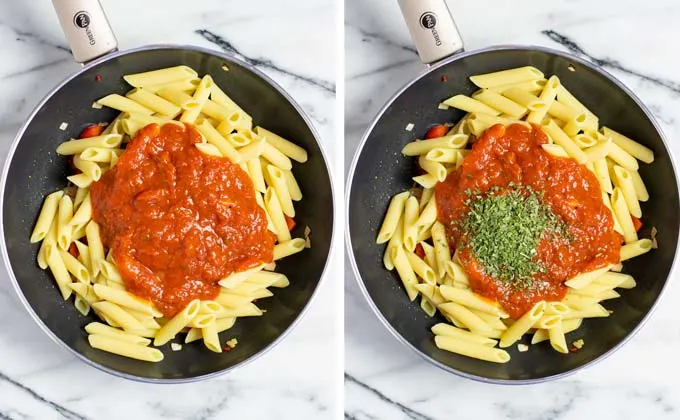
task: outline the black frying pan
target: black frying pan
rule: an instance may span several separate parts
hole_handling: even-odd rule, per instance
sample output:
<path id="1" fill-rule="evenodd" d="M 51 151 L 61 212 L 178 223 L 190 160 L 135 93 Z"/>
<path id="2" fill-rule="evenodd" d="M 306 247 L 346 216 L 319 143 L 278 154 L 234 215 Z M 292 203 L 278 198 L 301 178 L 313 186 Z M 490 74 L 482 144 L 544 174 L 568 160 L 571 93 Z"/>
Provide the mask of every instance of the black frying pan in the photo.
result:
<path id="1" fill-rule="evenodd" d="M 54 89 L 37 107 L 19 132 L 10 149 L 1 182 L 2 186 L 2 253 L 12 281 L 24 305 L 42 329 L 56 342 L 66 347 L 83 360 L 105 371 L 132 379 L 155 382 L 184 382 L 210 377 L 253 359 L 278 343 L 300 317 L 312 297 L 323 274 L 331 242 L 333 222 L 333 199 L 328 167 L 311 123 L 293 99 L 264 74 L 234 57 L 211 50 L 189 46 L 150 46 L 121 52 L 115 52 L 93 61 Z M 310 160 L 293 168 L 305 198 L 297 210 L 294 238 L 303 236 L 305 225 L 311 228 L 312 248 L 281 261 L 276 268 L 291 279 L 289 288 L 277 289 L 274 296 L 257 303 L 268 312 L 262 317 L 240 318 L 234 327 L 221 335 L 222 343 L 230 337 L 239 337 L 239 344 L 229 353 L 215 354 L 196 344 L 186 345 L 179 353 L 163 347 L 165 359 L 157 365 L 120 357 L 90 348 L 83 327 L 95 320 L 94 316 L 83 317 L 75 309 L 72 302 L 62 300 L 50 273 L 40 269 L 36 262 L 38 246 L 28 241 L 45 195 L 66 185 L 66 177 L 71 172 L 67 159 L 56 155 L 55 146 L 71 137 L 75 137 L 89 124 L 112 120 L 118 112 L 107 109 L 96 110 L 91 107 L 94 101 L 110 93 L 123 94 L 130 89 L 122 79 L 122 75 L 177 65 L 188 65 L 202 75 L 207 74 L 250 114 L 257 123 L 297 143 L 308 151 Z M 60 9 L 60 20 L 78 25 L 77 14 L 87 10 L 91 27 L 96 22 L 107 24 L 97 2 L 87 1 L 71 15 Z M 101 52 L 78 48 L 70 37 L 76 57 L 87 60 L 88 54 Z M 89 37 L 79 26 L 75 36 Z M 58 130 L 63 121 L 69 124 L 65 131 Z M 74 29 L 64 27 L 67 36 Z M 102 28 L 98 26 L 96 35 L 101 35 Z M 230 71 L 221 69 L 226 64 Z"/>
<path id="2" fill-rule="evenodd" d="M 360 285 L 370 305 L 387 328 L 401 341 L 429 361 L 446 370 L 469 378 L 498 383 L 531 383 L 564 376 L 605 357 L 625 343 L 640 327 L 654 307 L 665 286 L 674 262 L 680 226 L 678 187 L 673 162 L 660 129 L 649 111 L 629 89 L 603 70 L 574 56 L 545 48 L 533 47 L 503 46 L 468 52 L 460 52 L 433 65 L 425 73 L 406 85 L 386 103 L 366 132 L 353 161 L 348 180 L 347 241 L 351 262 Z M 658 249 L 623 264 L 624 270 L 636 278 L 638 287 L 622 292 L 622 298 L 607 301 L 604 306 L 615 311 L 609 318 L 586 319 L 578 331 L 567 336 L 569 344 L 577 337 L 584 337 L 586 344 L 578 353 L 565 355 L 555 352 L 548 344 L 533 346 L 525 353 L 518 352 L 515 345 L 509 349 L 512 359 L 508 364 L 500 365 L 471 359 L 437 349 L 429 327 L 444 320 L 442 316 L 427 317 L 416 303 L 410 303 L 396 273 L 385 270 L 382 259 L 385 247 L 376 245 L 375 240 L 391 196 L 412 187 L 416 159 L 401 156 L 402 146 L 416 138 L 422 138 L 430 126 L 459 120 L 464 115 L 460 110 L 437 110 L 437 104 L 455 94 L 471 94 L 478 89 L 468 80 L 468 76 L 527 65 L 535 66 L 547 75 L 556 74 L 567 88 L 600 118 L 600 122 L 639 141 L 654 151 L 655 159 L 652 165 L 641 164 L 640 172 L 650 192 L 651 199 L 642 205 L 644 224 L 640 237 L 650 237 L 650 227 L 658 228 Z M 456 51 L 462 44 L 443 1 L 400 0 L 406 19 L 422 58 L 428 61 Z M 442 45 L 434 49 L 433 29 L 441 28 L 438 34 Z M 437 23 L 429 28 L 426 14 L 435 15 Z M 415 124 L 414 133 L 404 130 L 408 123 Z M 409 8 L 422 7 L 415 13 Z"/>

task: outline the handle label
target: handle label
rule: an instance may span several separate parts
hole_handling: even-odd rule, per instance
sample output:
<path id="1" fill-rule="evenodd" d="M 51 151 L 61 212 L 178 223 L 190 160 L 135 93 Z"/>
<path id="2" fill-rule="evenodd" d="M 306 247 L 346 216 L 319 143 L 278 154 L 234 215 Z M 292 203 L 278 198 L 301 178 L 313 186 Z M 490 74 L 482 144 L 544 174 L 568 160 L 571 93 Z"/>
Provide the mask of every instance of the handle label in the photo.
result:
<path id="1" fill-rule="evenodd" d="M 77 28 L 84 29 L 86 35 L 89 41 L 89 45 L 96 45 L 96 41 L 94 36 L 90 28 L 89 28 L 91 21 L 90 15 L 85 11 L 79 11 L 74 15 L 73 22 Z"/>
<path id="2" fill-rule="evenodd" d="M 423 29 L 431 31 L 436 46 L 441 46 L 442 42 L 438 32 L 436 28 L 437 22 L 437 17 L 435 13 L 429 11 L 422 14 L 419 19 L 420 25 Z"/>

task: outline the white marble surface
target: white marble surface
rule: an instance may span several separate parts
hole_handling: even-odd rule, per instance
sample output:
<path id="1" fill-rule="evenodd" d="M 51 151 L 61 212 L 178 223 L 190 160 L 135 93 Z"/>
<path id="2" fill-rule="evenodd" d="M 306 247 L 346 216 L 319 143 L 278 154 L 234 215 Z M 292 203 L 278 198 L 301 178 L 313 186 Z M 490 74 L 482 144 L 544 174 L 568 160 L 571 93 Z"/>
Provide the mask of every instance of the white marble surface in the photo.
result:
<path id="1" fill-rule="evenodd" d="M 329 273 L 308 313 L 286 340 L 259 360 L 226 376 L 200 383 L 174 386 L 158 386 L 136 383 L 112 377 L 82 363 L 43 334 L 23 308 L 10 284 L 3 266 L 0 271 L 0 419 L 224 419 L 324 419 L 341 410 L 338 390 L 341 385 L 340 350 L 340 321 L 336 303 L 341 291 L 342 246 L 339 241 Z M 342 150 L 339 142 L 334 141 L 335 54 L 326 41 L 334 37 L 334 5 L 332 0 L 256 1 L 195 0 L 190 3 L 176 0 L 130 1 L 102 0 L 123 49 L 159 42 L 191 44 L 219 48 L 198 34 L 198 30 L 205 29 L 228 40 L 241 54 L 256 62 L 258 67 L 287 89 L 312 117 L 337 173 L 335 180 L 337 192 L 341 191 Z M 3 160 L 16 131 L 31 110 L 52 87 L 78 69 L 70 55 L 49 0 L 3 1 L 0 10 L 0 134 L 0 154 Z"/>
<path id="2" fill-rule="evenodd" d="M 430 365 L 397 341 L 381 324 L 369 308 L 358 288 L 346 260 L 347 271 L 345 290 L 346 393 L 345 418 L 360 420 L 509 419 L 516 420 L 651 419 L 680 419 L 680 358 L 680 317 L 676 308 L 680 295 L 680 283 L 672 280 L 657 311 L 637 336 L 622 349 L 601 363 L 566 379 L 546 384 L 521 387 L 507 387 L 487 385 L 455 377 Z M 680 156 L 680 121 L 676 118 L 680 105 L 680 58 L 675 41 L 680 38 L 680 4 L 672 0 L 639 2 L 606 0 L 600 1 L 573 0 L 567 2 L 478 0 L 474 1 L 448 1 L 469 50 L 499 44 L 537 44 L 565 50 L 565 46 L 553 41 L 543 31 L 553 31 L 569 38 L 591 57 L 604 60 L 605 68 L 634 90 L 655 113 L 667 135 L 676 158 Z M 381 106 L 396 90 L 423 70 L 414 50 L 394 0 L 347 0 L 345 21 L 346 41 L 346 170 L 362 134 Z"/>

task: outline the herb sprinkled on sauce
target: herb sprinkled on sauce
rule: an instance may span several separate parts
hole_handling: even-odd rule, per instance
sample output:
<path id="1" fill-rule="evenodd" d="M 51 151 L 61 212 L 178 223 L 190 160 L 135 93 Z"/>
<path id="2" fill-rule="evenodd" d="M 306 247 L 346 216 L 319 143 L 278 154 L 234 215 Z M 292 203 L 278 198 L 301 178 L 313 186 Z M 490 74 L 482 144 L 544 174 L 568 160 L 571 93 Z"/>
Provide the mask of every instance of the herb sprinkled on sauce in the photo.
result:
<path id="1" fill-rule="evenodd" d="M 535 275 L 546 270 L 545 266 L 536 259 L 538 244 L 543 239 L 563 240 L 566 236 L 566 225 L 542 200 L 542 194 L 532 190 L 530 186 L 520 187 L 511 182 L 510 189 L 504 191 L 497 187 L 492 188 L 487 194 L 472 193 L 467 189 L 466 194 L 471 197 L 465 202 L 469 207 L 467 216 L 460 224 L 464 232 L 462 246 L 468 247 L 481 265 L 486 274 L 519 288 L 530 286 Z"/>
<path id="2" fill-rule="evenodd" d="M 467 275 L 472 291 L 498 303 L 512 318 L 517 319 L 539 301 L 560 301 L 568 291 L 563 282 L 576 275 L 618 262 L 622 237 L 614 231 L 611 211 L 604 205 L 598 180 L 587 168 L 572 159 L 552 156 L 540 147 L 549 141 L 538 125 L 527 127 L 518 123 L 506 126 L 494 125 L 481 135 L 459 167 L 435 187 L 438 220 L 446 227 L 448 239 Z"/>

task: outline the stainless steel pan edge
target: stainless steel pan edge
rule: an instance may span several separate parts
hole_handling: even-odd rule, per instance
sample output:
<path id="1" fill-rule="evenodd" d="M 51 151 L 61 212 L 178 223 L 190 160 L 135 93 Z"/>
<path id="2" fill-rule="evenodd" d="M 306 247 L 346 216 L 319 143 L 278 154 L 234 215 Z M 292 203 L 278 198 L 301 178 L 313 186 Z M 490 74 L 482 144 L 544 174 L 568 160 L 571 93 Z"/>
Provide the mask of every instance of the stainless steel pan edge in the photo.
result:
<path id="1" fill-rule="evenodd" d="M 152 50 L 179 49 L 194 51 L 219 57 L 229 62 L 233 62 L 249 70 L 264 80 L 278 91 L 292 105 L 308 126 L 320 150 L 332 187 L 334 183 L 334 178 L 324 146 L 319 140 L 319 135 L 310 118 L 300 106 L 287 92 L 268 76 L 259 70 L 242 60 L 212 49 L 188 45 L 162 44 L 164 45 L 152 45 L 114 52 L 90 62 L 76 73 L 70 76 L 49 92 L 36 106 L 18 132 L 11 145 L 4 163 L 0 184 L 0 191 L 4 192 L 11 162 L 16 149 L 27 128 L 44 105 L 54 94 L 71 81 L 93 67 L 124 55 L 139 52 Z M 335 228 L 331 233 L 331 242 L 329 251 L 320 280 L 311 297 L 298 316 L 283 333 L 264 349 L 252 357 L 225 370 L 195 377 L 179 379 L 157 379 L 140 377 L 119 372 L 94 362 L 72 349 L 59 339 L 42 321 L 32 308 L 21 290 L 11 265 L 5 240 L 4 219 L 0 219 L 0 246 L 4 265 L 14 289 L 24 307 L 39 327 L 58 345 L 66 349 L 88 365 L 110 374 L 130 380 L 149 383 L 175 384 L 196 382 L 220 376 L 246 365 L 267 353 L 282 341 L 301 320 L 318 294 L 322 283 L 326 277 L 329 262 L 333 257 L 335 251 Z M 337 224 L 337 214 L 335 192 L 331 187 L 331 198 L 333 202 L 333 222 Z M 0 194 L 0 209 L 4 208 L 4 194 Z"/>
<path id="2" fill-rule="evenodd" d="M 392 335 L 402 343 L 425 360 L 442 369 L 459 376 L 485 383 L 509 385 L 526 385 L 546 382 L 570 376 L 579 370 L 592 366 L 608 357 L 629 341 L 646 323 L 657 307 L 668 285 L 666 281 L 657 299 L 638 325 L 619 343 L 602 355 L 576 369 L 558 374 L 535 379 L 511 380 L 491 379 L 459 371 L 433 359 L 422 353 L 393 328 L 377 307 L 367 290 L 360 273 L 353 253 L 349 220 L 350 216 L 350 206 L 351 188 L 357 164 L 362 151 L 374 127 L 393 102 L 415 83 L 430 73 L 459 59 L 490 51 L 521 49 L 539 51 L 564 57 L 579 63 L 599 73 L 613 83 L 631 98 L 642 110 L 658 132 L 669 155 L 679 193 L 680 188 L 676 158 L 669 147 L 669 142 L 653 114 L 635 94 L 621 82 L 608 72 L 581 58 L 568 53 L 541 46 L 513 45 L 500 45 L 456 54 L 428 67 L 418 76 L 407 83 L 388 100 L 378 112 L 364 134 L 354 155 L 348 174 L 345 192 L 346 201 L 345 206 L 345 242 L 355 280 L 373 312 Z M 673 278 L 677 267 L 679 243 L 676 247 L 673 261 L 668 277 Z M 433 106 L 436 101 L 433 97 Z"/>

